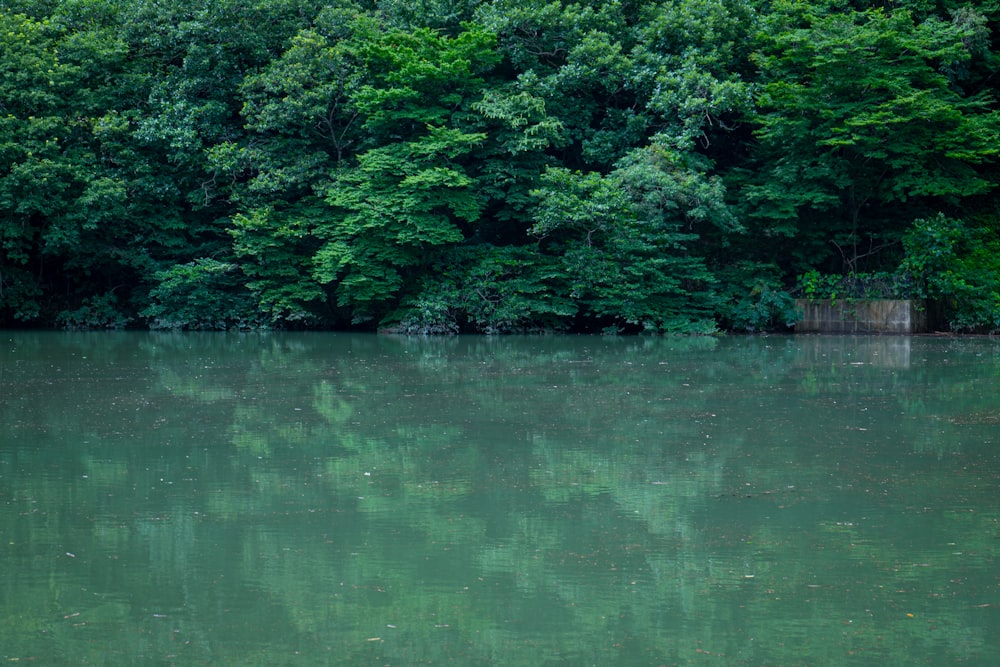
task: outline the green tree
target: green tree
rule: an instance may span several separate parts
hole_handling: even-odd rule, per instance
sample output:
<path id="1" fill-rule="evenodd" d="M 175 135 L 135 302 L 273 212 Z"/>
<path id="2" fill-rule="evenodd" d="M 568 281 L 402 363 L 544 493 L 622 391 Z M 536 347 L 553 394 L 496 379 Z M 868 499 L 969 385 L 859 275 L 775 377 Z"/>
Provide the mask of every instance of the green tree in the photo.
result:
<path id="1" fill-rule="evenodd" d="M 1000 237 L 995 229 L 985 224 L 972 225 L 960 220 L 951 219 L 940 213 L 935 216 L 915 221 L 902 240 L 906 252 L 900 268 L 903 274 L 915 278 L 926 296 L 938 302 L 949 327 L 955 331 L 976 331 L 994 333 L 1000 330 Z"/>
<path id="2" fill-rule="evenodd" d="M 104 109 L 123 66 L 127 50 L 106 25 L 75 34 L 60 17 L 32 18 L 0 9 L 0 204 L 0 311 L 17 320 L 31 321 L 45 314 L 44 292 L 53 288 L 73 292 L 79 288 L 80 279 L 95 274 L 91 290 L 104 288 L 115 276 L 118 260 L 108 246 L 126 198 L 125 184 L 104 169 L 98 140 Z"/>
<path id="3" fill-rule="evenodd" d="M 454 247 L 440 254 L 438 260 L 422 278 L 420 292 L 405 300 L 397 311 L 389 316 L 385 323 L 388 330 L 410 333 L 458 333 L 462 331 L 489 333 L 556 331 L 567 329 L 579 311 L 579 303 L 568 294 L 564 270 L 558 258 L 539 252 L 535 246 L 511 245 L 499 247 L 484 243 Z"/>
<path id="4" fill-rule="evenodd" d="M 592 172 L 584 174 L 560 168 L 549 169 L 535 195 L 540 199 L 532 231 L 547 252 L 559 255 L 570 298 L 578 301 L 584 314 L 614 329 L 653 331 L 714 331 L 714 279 L 697 250 L 698 233 L 694 230 L 714 226 L 731 232 L 739 228 L 724 200 L 724 192 L 718 180 L 705 178 L 695 162 L 663 145 L 654 144 L 628 155 L 608 177 Z"/>
<path id="5" fill-rule="evenodd" d="M 153 326 L 239 326 L 254 322 L 274 324 L 276 310 L 263 306 L 257 316 L 247 313 L 250 303 L 256 308 L 257 291 L 250 286 L 258 270 L 240 260 L 247 249 L 234 242 L 233 231 L 256 226 L 245 220 L 260 220 L 254 211 L 272 202 L 253 197 L 257 189 L 296 201 L 298 190 L 284 191 L 290 179 L 275 177 L 288 166 L 272 158 L 283 151 L 250 142 L 253 131 L 269 121 L 244 113 L 257 73 L 273 63 L 276 55 L 287 49 L 293 36 L 310 25 L 319 10 L 318 3 L 305 0 L 260 3 L 247 0 L 217 0 L 209 4 L 183 2 L 166 5 L 138 0 L 120 17 L 138 62 L 144 96 L 137 101 L 122 132 L 122 170 L 133 175 L 137 204 L 144 207 L 131 213 L 160 234 L 148 268 L 143 273 L 143 312 Z M 234 220 L 237 204 L 244 204 L 245 219 Z M 301 145 L 284 147 L 288 156 L 300 154 Z M 195 293 L 202 304 L 196 309 L 191 302 Z"/>
<path id="6" fill-rule="evenodd" d="M 236 200 L 243 204 L 257 204 L 280 199 L 287 201 L 312 194 L 314 188 L 341 161 L 354 155 L 362 138 L 360 112 L 354 100 L 357 90 L 368 79 L 363 57 L 357 52 L 361 45 L 378 34 L 378 23 L 355 7 L 332 6 L 323 9 L 309 26 L 296 33 L 286 48 L 259 71 L 248 75 L 240 84 L 241 112 L 248 135 L 241 143 L 235 140 L 215 146 L 210 157 L 219 173 L 227 175 L 240 185 L 232 190 Z"/>
<path id="7" fill-rule="evenodd" d="M 987 95 L 962 92 L 953 74 L 983 54 L 973 45 L 979 33 L 972 22 L 929 15 L 919 18 L 907 8 L 876 7 L 855 10 L 849 3 L 833 0 L 824 3 L 774 2 L 764 23 L 760 46 L 754 57 L 761 70 L 760 111 L 755 117 L 758 160 L 745 188 L 746 216 L 756 221 L 756 229 L 795 271 L 809 266 L 855 271 L 878 259 L 879 250 L 892 246 L 898 258 L 900 237 L 913 219 L 944 206 L 956 207 L 968 198 L 988 192 L 993 186 L 980 169 L 997 157 L 1000 124 Z"/>
<path id="8" fill-rule="evenodd" d="M 468 168 L 474 150 L 486 140 L 471 106 L 481 98 L 484 74 L 497 63 L 492 35 L 472 27 L 452 37 L 427 29 L 390 29 L 357 12 L 348 24 L 338 24 L 339 34 L 326 37 L 315 31 L 300 34 L 277 66 L 249 82 L 254 94 L 244 111 L 284 152 L 311 139 L 317 159 L 305 158 L 316 169 L 287 169 L 279 161 L 272 180 L 276 193 L 271 215 L 243 218 L 235 229 L 236 241 L 263 299 L 288 281 L 269 274 L 268 265 L 280 273 L 294 271 L 314 310 L 317 293 L 328 293 L 341 315 L 356 322 L 376 320 L 391 311 L 407 281 L 432 264 L 435 249 L 458 243 L 470 234 L 484 204 Z M 288 239 L 284 229 L 296 229 L 292 263 L 273 263 L 266 255 L 267 237 Z M 304 134 L 316 132 L 322 135 L 319 141 Z M 330 170 L 325 178 L 318 172 L 324 165 Z M 298 194 L 298 203 L 281 196 Z M 251 228 L 257 241 L 247 241 Z M 261 190 L 262 171 L 255 187 Z M 277 226 L 265 227 L 268 218 Z"/>
<path id="9" fill-rule="evenodd" d="M 205 150 L 241 135 L 237 87 L 245 72 L 268 60 L 309 3 L 292 1 L 278 5 L 260 5 L 240 0 L 219 0 L 209 3 L 106 2 L 102 0 L 79 0 L 71 2 L 24 3 L 25 14 L 2 10 L 3 45 L 0 68 L 6 72 L 0 90 L 2 157 L 0 161 L 0 208 L 3 212 L 0 300 L 4 317 L 52 323 L 61 309 L 60 321 L 99 325 L 101 312 L 110 326 L 134 316 L 160 272 L 177 262 L 179 267 L 197 258 L 229 253 L 230 239 L 223 224 L 228 211 L 227 188 L 206 165 Z"/>

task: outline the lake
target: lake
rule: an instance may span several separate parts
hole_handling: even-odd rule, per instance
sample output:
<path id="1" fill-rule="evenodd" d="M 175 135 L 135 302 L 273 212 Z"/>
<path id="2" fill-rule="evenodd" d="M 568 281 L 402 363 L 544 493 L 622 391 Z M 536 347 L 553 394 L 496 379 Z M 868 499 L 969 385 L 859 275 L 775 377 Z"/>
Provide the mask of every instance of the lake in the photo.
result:
<path id="1" fill-rule="evenodd" d="M 783 336 L 705 338 L 529 337 L 410 338 L 326 333 L 207 334 L 0 332 L 0 660 L 52 665 L 997 665 L 1000 634 L 1000 341 L 988 338 Z"/>

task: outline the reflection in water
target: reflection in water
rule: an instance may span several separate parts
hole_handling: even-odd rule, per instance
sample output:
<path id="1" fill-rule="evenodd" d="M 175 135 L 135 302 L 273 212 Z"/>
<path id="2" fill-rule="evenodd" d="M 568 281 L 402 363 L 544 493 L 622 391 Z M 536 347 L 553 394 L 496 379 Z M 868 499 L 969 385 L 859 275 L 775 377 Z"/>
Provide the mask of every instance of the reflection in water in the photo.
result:
<path id="1" fill-rule="evenodd" d="M 998 439 L 1000 350 L 992 340 L 879 337 L 630 338 L 568 337 L 434 339 L 322 334 L 76 334 L 19 332 L 0 335 L 0 568 L 13 574 L 0 582 L 0 658 L 64 664 L 702 664 L 991 664 L 1000 647 L 1000 582 L 995 567 L 1000 535 Z"/>
<path id="2" fill-rule="evenodd" d="M 798 363 L 805 365 L 830 364 L 871 364 L 879 367 L 905 369 L 910 368 L 910 353 L 914 338 L 907 336 L 864 336 L 849 338 L 834 336 L 815 335 L 796 337 L 797 348 L 800 352 Z"/>

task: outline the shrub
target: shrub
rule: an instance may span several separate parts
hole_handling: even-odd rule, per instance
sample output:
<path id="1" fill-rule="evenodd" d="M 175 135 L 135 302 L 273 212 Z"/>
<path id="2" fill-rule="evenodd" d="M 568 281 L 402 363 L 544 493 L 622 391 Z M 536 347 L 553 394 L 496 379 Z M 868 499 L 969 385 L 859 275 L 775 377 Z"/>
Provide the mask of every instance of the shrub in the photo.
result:
<path id="1" fill-rule="evenodd" d="M 945 318 L 953 331 L 990 332 L 1000 331 L 1000 237 L 995 230 L 987 226 L 970 226 L 963 222 L 939 214 L 931 218 L 917 220 L 903 239 L 905 256 L 900 269 L 916 277 L 926 295 L 942 304 Z"/>
<path id="2" fill-rule="evenodd" d="M 124 329 L 131 319 L 119 311 L 117 297 L 111 292 L 105 294 L 83 299 L 81 307 L 71 311 L 63 311 L 57 316 L 56 321 L 61 328 L 71 330 Z"/>
<path id="3" fill-rule="evenodd" d="M 244 287 L 241 274 L 236 264 L 204 258 L 188 263 L 176 265 L 155 275 L 161 282 L 149 292 L 152 303 L 140 313 L 150 320 L 150 326 L 155 329 L 221 330 L 232 328 L 255 328 L 263 325 L 253 295 Z"/>
<path id="4" fill-rule="evenodd" d="M 778 266 L 751 262 L 739 262 L 732 266 L 717 270 L 721 284 L 728 286 L 728 292 L 720 310 L 720 317 L 725 327 L 733 331 L 757 332 L 791 327 L 798 319 L 800 314 L 795 307 L 794 298 L 782 286 Z"/>

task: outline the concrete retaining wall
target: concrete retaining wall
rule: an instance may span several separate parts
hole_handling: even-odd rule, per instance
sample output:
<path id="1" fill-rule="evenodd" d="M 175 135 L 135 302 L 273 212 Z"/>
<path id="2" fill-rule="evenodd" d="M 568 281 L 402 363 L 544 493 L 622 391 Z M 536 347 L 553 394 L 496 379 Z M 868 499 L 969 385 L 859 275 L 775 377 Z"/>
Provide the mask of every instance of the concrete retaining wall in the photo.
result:
<path id="1" fill-rule="evenodd" d="M 922 302 L 910 300 L 827 300 L 797 299 L 794 305 L 804 316 L 795 324 L 795 332 L 800 333 L 878 333 L 901 334 L 923 333 L 929 330 L 927 311 Z"/>

